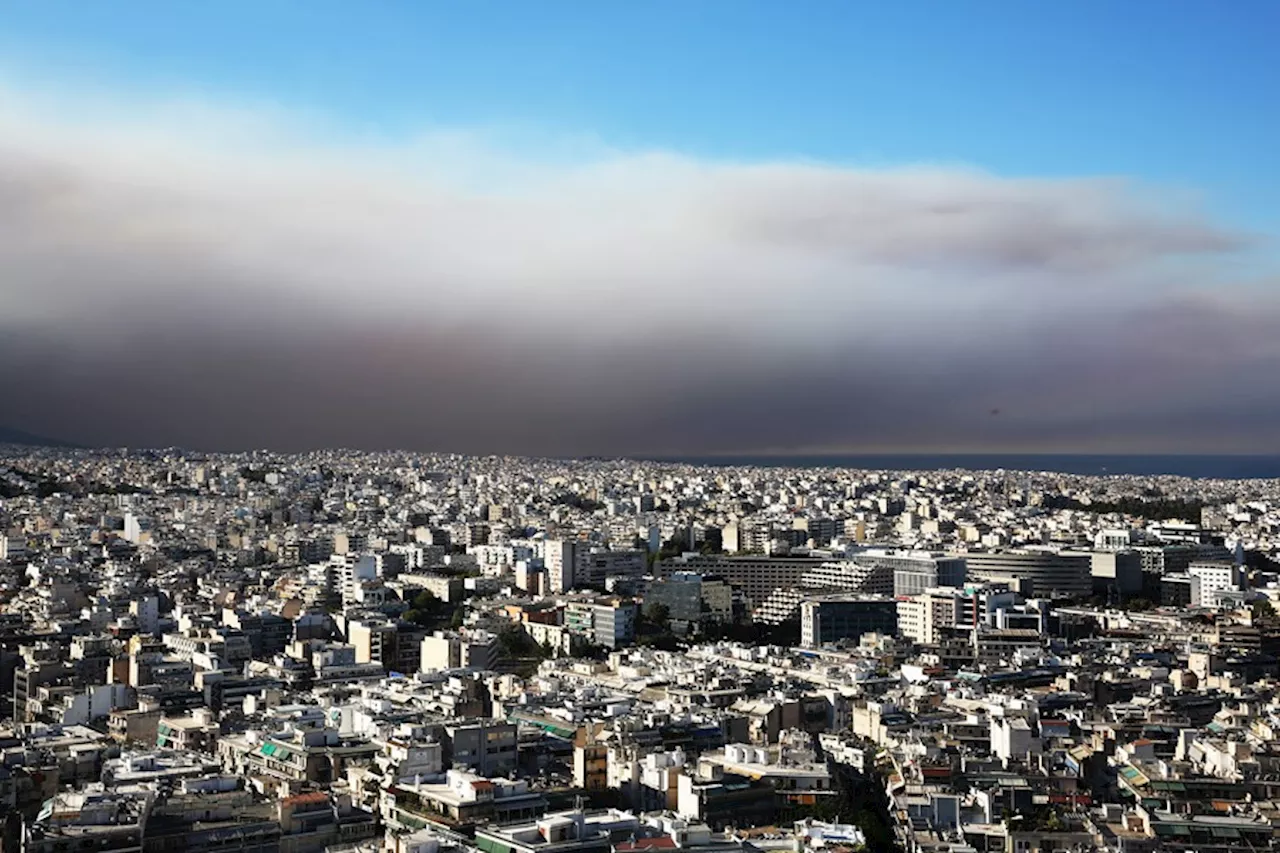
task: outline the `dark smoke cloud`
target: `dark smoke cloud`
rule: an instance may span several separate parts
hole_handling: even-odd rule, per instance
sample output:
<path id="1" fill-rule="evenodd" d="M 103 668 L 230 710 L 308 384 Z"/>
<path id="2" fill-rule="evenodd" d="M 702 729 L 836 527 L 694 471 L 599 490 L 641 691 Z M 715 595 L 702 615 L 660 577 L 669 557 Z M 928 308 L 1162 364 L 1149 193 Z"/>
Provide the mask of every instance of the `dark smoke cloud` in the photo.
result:
<path id="1" fill-rule="evenodd" d="M 547 454 L 674 453 L 856 449 L 1267 450 L 1280 413 L 1273 391 L 1280 360 L 1274 300 L 1262 286 L 1238 286 L 1213 274 L 1215 262 L 1248 250 L 1253 238 L 1205 218 L 1182 199 L 1120 180 L 1025 180 L 958 169 L 867 170 L 798 164 L 721 165 L 671 155 L 598 153 L 566 168 L 430 136 L 399 148 L 320 148 L 269 127 L 221 116 L 190 124 L 160 113 L 123 123 L 108 116 L 73 124 L 10 96 L 0 126 L 0 392 L 4 424 L 84 443 L 230 448 L 391 447 Z"/>

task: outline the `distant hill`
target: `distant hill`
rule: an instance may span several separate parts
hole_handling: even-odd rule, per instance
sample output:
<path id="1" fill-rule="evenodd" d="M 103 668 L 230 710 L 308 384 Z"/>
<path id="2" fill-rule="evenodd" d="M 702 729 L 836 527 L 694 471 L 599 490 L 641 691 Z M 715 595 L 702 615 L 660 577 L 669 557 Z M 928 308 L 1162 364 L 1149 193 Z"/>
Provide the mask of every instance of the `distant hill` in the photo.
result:
<path id="1" fill-rule="evenodd" d="M 0 444 L 9 444 L 29 446 L 59 448 L 73 448 L 79 446 L 72 443 L 29 433 L 0 425 Z"/>

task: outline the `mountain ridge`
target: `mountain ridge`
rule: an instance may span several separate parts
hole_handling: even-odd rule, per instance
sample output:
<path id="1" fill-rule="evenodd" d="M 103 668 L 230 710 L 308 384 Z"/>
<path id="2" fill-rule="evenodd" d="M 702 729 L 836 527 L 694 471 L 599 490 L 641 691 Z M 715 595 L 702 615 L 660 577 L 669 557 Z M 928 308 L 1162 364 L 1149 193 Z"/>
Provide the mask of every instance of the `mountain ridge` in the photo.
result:
<path id="1" fill-rule="evenodd" d="M 35 434 L 2 425 L 0 425 L 0 444 L 6 444 L 26 446 L 71 449 L 81 447 L 73 443 L 45 436 Z"/>

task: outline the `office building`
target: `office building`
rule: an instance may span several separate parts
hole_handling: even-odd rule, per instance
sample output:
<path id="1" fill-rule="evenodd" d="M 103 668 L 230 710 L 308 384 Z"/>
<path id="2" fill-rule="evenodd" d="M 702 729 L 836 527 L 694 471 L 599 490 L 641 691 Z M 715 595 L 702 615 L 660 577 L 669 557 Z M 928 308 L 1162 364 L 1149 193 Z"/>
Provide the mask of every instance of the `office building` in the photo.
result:
<path id="1" fill-rule="evenodd" d="M 1027 549 L 986 552 L 970 552 L 965 555 L 970 580 L 1006 583 L 1027 597 L 1050 598 L 1081 598 L 1093 594 L 1092 563 L 1090 554 Z"/>
<path id="2" fill-rule="evenodd" d="M 667 578 L 654 581 L 649 587 L 645 595 L 644 606 L 660 605 L 666 607 L 671 630 L 679 636 L 694 633 L 705 623 L 729 623 L 735 621 L 734 591 L 729 583 L 719 576 L 685 571 L 679 571 Z"/>
<path id="3" fill-rule="evenodd" d="M 811 648 L 844 640 L 856 641 L 864 634 L 871 633 L 893 635 L 897 633 L 897 602 L 890 598 L 874 598 L 851 594 L 835 594 L 809 598 L 800 604 L 801 645 Z"/>

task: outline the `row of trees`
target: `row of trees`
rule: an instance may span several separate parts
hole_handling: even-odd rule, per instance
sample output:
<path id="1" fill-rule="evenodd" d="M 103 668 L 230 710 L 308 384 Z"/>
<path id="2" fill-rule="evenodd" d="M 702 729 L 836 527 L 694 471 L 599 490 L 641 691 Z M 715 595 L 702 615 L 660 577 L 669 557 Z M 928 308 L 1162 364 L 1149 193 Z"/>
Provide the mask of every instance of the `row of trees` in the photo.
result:
<path id="1" fill-rule="evenodd" d="M 465 607 L 452 605 L 425 589 L 413 599 L 409 610 L 404 613 L 402 618 L 431 630 L 436 630 L 448 627 L 456 629 L 462 627 L 465 614 Z"/>
<path id="2" fill-rule="evenodd" d="M 1111 500 L 1094 500 L 1086 503 L 1074 498 L 1062 495 L 1044 497 L 1041 505 L 1048 509 L 1071 509 L 1099 514 L 1118 513 L 1142 517 L 1148 520 L 1184 520 L 1199 522 L 1201 510 L 1207 505 L 1201 500 L 1176 498 L 1127 496 Z"/>
<path id="3" fill-rule="evenodd" d="M 669 608 L 665 604 L 653 602 L 642 608 L 637 625 L 637 644 L 669 650 L 684 648 L 692 638 L 704 642 L 708 641 L 727 640 L 749 644 L 791 646 L 799 645 L 800 627 L 798 619 L 789 620 L 778 625 L 768 625 L 760 623 L 727 623 L 708 619 L 695 626 L 690 638 L 679 637 L 672 631 Z"/>
<path id="4" fill-rule="evenodd" d="M 666 559 L 677 556 L 686 552 L 696 552 L 706 555 L 723 553 L 722 532 L 716 528 L 707 528 L 705 541 L 698 543 L 692 543 L 689 528 L 678 528 L 671 537 L 661 544 L 658 555 L 658 559 Z"/>
<path id="5" fill-rule="evenodd" d="M 866 851 L 870 853 L 901 853 L 896 841 L 889 815 L 890 804 L 883 783 L 876 775 L 860 773 L 850 766 L 834 762 L 829 762 L 835 796 L 816 798 L 817 802 L 806 810 L 814 819 L 856 824 L 866 836 Z"/>
<path id="6" fill-rule="evenodd" d="M 32 495 L 41 499 L 47 498 L 55 494 L 65 494 L 80 497 L 92 495 L 138 494 L 151 492 L 146 488 L 128 483 L 116 483 L 110 484 L 76 478 L 68 480 L 59 480 L 55 478 L 31 473 L 15 467 L 8 467 L 7 472 L 25 482 L 19 484 L 8 478 L 0 479 L 0 498 L 14 498 L 26 495 Z M 171 486 L 169 492 L 180 491 Z M 185 491 L 194 494 L 190 489 Z"/>

